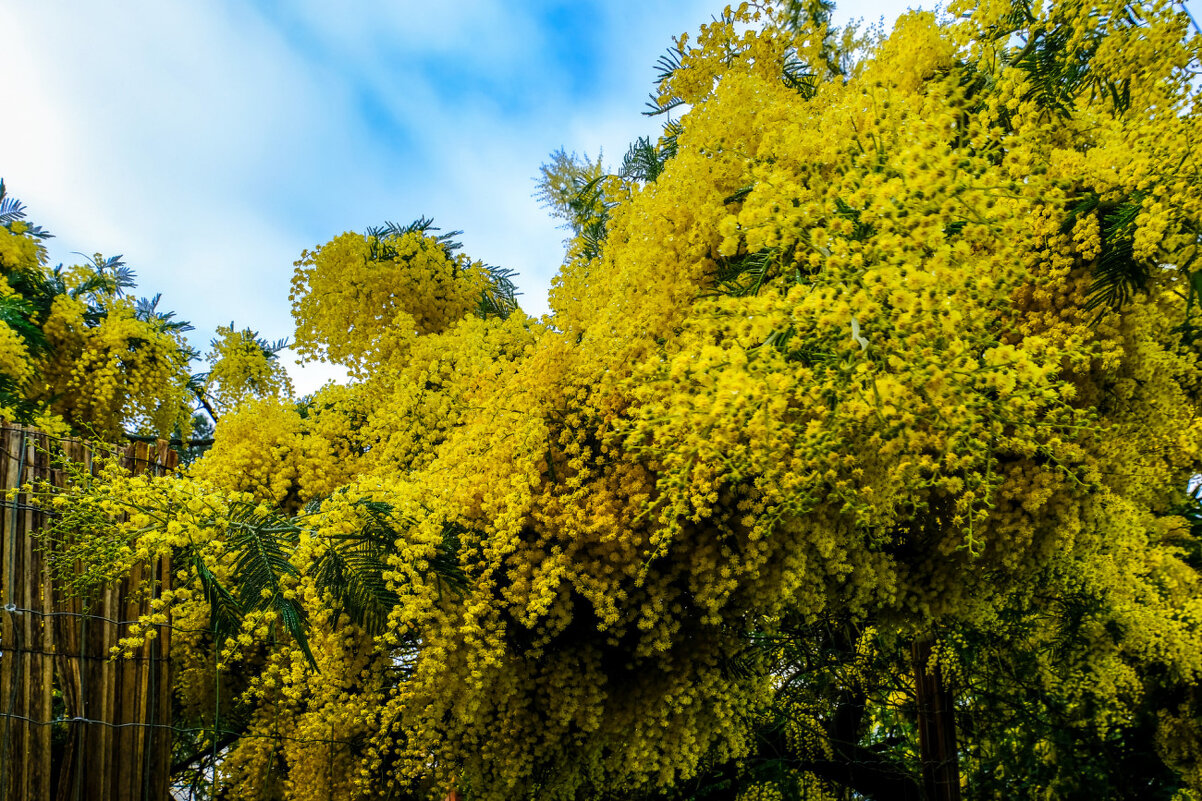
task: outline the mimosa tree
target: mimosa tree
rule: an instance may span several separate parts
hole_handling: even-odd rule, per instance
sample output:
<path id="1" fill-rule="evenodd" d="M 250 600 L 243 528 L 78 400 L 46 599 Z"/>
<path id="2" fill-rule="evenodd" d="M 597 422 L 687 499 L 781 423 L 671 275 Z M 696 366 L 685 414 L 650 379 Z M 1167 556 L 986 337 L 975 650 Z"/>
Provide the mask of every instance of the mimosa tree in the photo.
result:
<path id="1" fill-rule="evenodd" d="M 339 236 L 298 261 L 292 296 L 300 352 L 347 365 L 354 379 L 301 402 L 252 401 L 221 417 L 214 448 L 184 481 L 114 477 L 74 496 L 65 520 L 97 520 L 96 510 L 130 510 L 129 523 L 90 527 L 85 537 L 130 540 L 129 559 L 165 550 L 188 555 L 169 605 L 175 620 L 217 634 L 176 638 L 181 698 L 202 722 L 214 705 L 213 646 L 223 667 L 227 741 L 218 776 L 227 798 L 394 797 L 457 790 L 470 799 L 625 797 L 659 794 L 768 797 L 853 791 L 875 798 L 958 796 L 955 710 L 981 717 L 960 732 L 966 786 L 991 794 L 1073 793 L 1076 768 L 1104 771 L 1108 731 L 1144 732 L 1140 756 L 1157 791 L 1202 790 L 1198 687 L 1202 648 L 1198 547 L 1185 488 L 1199 469 L 1199 176 L 1193 157 L 1201 110 L 1194 80 L 1200 42 L 1179 4 L 1066 1 L 1045 6 L 954 3 L 947 18 L 910 12 L 881 38 L 834 31 L 820 12 L 745 4 L 682 39 L 665 62 L 658 105 L 684 112 L 658 143 L 640 142 L 620 174 L 588 181 L 569 221 L 577 234 L 541 321 L 516 309 L 506 274 L 468 259 L 426 220 Z M 1102 750 L 1075 751 L 1057 738 L 1066 726 Z"/>

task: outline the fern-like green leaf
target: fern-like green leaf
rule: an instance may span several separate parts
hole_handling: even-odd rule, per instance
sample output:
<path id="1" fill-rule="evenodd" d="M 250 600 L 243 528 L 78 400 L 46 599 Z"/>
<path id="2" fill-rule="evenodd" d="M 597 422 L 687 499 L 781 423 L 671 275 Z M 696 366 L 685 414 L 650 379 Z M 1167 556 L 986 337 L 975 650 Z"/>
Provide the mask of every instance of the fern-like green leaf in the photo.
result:
<path id="1" fill-rule="evenodd" d="M 752 253 L 741 254 L 729 257 L 720 257 L 717 261 L 718 267 L 715 277 L 717 293 L 737 297 L 751 296 L 757 294 L 764 284 L 773 278 L 777 259 L 775 250 L 765 249 Z"/>
<path id="2" fill-rule="evenodd" d="M 307 641 L 307 620 L 304 610 L 294 597 L 288 597 L 283 581 L 287 577 L 297 577 L 300 573 L 289 558 L 289 552 L 296 544 L 300 529 L 295 521 L 275 514 L 262 512 L 254 503 L 241 502 L 231 506 L 228 521 L 227 545 L 236 556 L 232 571 L 237 580 L 235 597 L 239 608 L 244 612 L 252 610 L 274 610 L 284 628 L 300 648 L 311 666 L 316 670 L 317 666 Z"/>
<path id="3" fill-rule="evenodd" d="M 1101 250 L 1093 266 L 1093 276 L 1086 308 L 1091 311 L 1106 307 L 1116 311 L 1125 305 L 1135 292 L 1145 290 L 1151 277 L 1151 267 L 1134 258 L 1135 223 L 1142 208 L 1144 194 L 1137 192 L 1118 202 L 1103 202 L 1097 193 L 1089 192 L 1070 206 L 1061 228 L 1062 233 L 1069 234 L 1082 217 L 1092 214 L 1098 215 L 1101 240 Z"/>
<path id="4" fill-rule="evenodd" d="M 517 272 L 508 269 L 485 265 L 490 278 L 489 285 L 481 293 L 477 308 L 477 315 L 484 319 L 495 317 L 506 319 L 512 312 L 518 308 L 516 297 L 518 293 L 513 278 Z"/>
<path id="5" fill-rule="evenodd" d="M 625 180 L 646 183 L 655 181 L 663 171 L 665 160 L 658 148 L 648 137 L 640 137 L 630 145 L 623 161 L 619 176 Z"/>
<path id="6" fill-rule="evenodd" d="M 189 561 L 201 585 L 205 599 L 210 609 L 210 626 L 217 648 L 238 629 L 243 615 L 243 609 L 235 597 L 211 571 L 199 555 L 194 555 Z"/>
<path id="7" fill-rule="evenodd" d="M 359 525 L 353 532 L 327 538 L 327 547 L 318 561 L 314 574 L 318 590 L 330 593 L 350 620 L 372 634 L 377 634 L 384 629 L 389 614 L 401 600 L 384 575 L 389 571 L 389 557 L 396 552 L 397 542 L 402 535 L 398 528 L 409 523 L 398 518 L 392 506 L 384 502 L 361 498 L 353 504 L 360 517 Z M 452 525 L 444 526 L 444 536 L 435 555 L 428 562 L 428 572 L 440 585 L 459 593 L 464 587 L 464 577 L 458 563 L 459 529 Z M 316 513 L 319 507 L 311 507 L 311 513 Z"/>
<path id="8" fill-rule="evenodd" d="M 378 261 L 396 258 L 397 252 L 392 242 L 395 238 L 411 233 L 417 233 L 434 240 L 448 258 L 453 260 L 457 251 L 461 250 L 462 244 L 455 239 L 464 232 L 459 230 L 434 235 L 441 229 L 434 225 L 434 220 L 423 216 L 404 226 L 388 221 L 381 226 L 367 227 L 365 234 L 369 241 L 370 256 L 373 261 Z"/>

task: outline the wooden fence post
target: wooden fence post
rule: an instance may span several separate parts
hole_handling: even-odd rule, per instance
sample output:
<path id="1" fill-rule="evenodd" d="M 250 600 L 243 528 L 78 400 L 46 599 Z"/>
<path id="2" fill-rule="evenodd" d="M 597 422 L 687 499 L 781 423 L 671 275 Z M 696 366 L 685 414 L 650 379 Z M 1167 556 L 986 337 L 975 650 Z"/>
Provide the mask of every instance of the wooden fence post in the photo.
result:
<path id="1" fill-rule="evenodd" d="M 928 801 L 960 801 L 960 782 L 953 697 L 943 678 L 939 664 L 931 665 L 931 642 L 927 639 L 917 639 L 912 644 L 912 656 L 917 698 L 917 723 L 920 745 L 924 794 Z"/>

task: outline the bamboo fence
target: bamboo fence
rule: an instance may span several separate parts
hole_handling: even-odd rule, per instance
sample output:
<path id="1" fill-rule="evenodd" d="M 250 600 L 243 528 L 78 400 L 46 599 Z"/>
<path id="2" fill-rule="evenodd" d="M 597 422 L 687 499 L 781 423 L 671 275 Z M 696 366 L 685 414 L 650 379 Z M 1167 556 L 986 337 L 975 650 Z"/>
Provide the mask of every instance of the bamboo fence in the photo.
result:
<path id="1" fill-rule="evenodd" d="M 88 602 L 64 589 L 51 572 L 50 557 L 37 537 L 47 515 L 17 489 L 37 480 L 63 486 L 68 477 L 56 465 L 65 459 L 91 470 L 100 453 L 81 440 L 58 440 L 32 428 L 0 422 L 0 544 L 0 745 L 0 801 L 162 801 L 168 798 L 171 757 L 171 705 L 170 628 L 165 626 L 130 658 L 112 659 L 110 650 L 139 616 L 150 611 L 150 600 L 171 587 L 171 566 L 166 558 L 138 567 L 129 577 Z M 165 475 L 175 470 L 178 455 L 161 442 L 137 442 L 118 452 L 106 452 L 134 471 Z"/>

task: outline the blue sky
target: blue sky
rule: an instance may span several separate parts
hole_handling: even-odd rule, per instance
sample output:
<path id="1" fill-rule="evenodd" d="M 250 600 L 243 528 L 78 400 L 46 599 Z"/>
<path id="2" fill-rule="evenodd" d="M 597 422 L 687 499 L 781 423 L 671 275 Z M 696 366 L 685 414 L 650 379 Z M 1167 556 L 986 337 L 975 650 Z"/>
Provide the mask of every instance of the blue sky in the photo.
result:
<path id="1" fill-rule="evenodd" d="M 195 345 L 205 345 L 218 324 L 250 325 L 272 340 L 292 334 L 287 294 L 293 262 L 301 252 L 348 230 L 431 215 L 443 229 L 460 229 L 467 254 L 518 271 L 523 306 L 534 315 L 546 311 L 546 291 L 559 264 L 564 234 L 531 197 L 538 168 L 556 148 L 620 158 L 631 139 L 657 131 L 657 122 L 640 116 L 652 83 L 654 62 L 680 32 L 693 31 L 722 7 L 709 1 L 610 0 L 606 2 L 463 0 L 459 2 L 271 0 L 182 3 L 153 0 L 0 0 L 0 46 L 8 79 L 0 105 L 0 175 L 36 221 L 56 234 L 49 247 L 53 261 L 79 261 L 71 252 L 124 254 L 144 294 L 163 293 L 163 305 L 196 324 Z M 906 2 L 875 0 L 841 8 L 841 15 L 893 21 Z M 299 389 L 307 392 L 338 372 L 318 366 L 294 372 Z"/>

